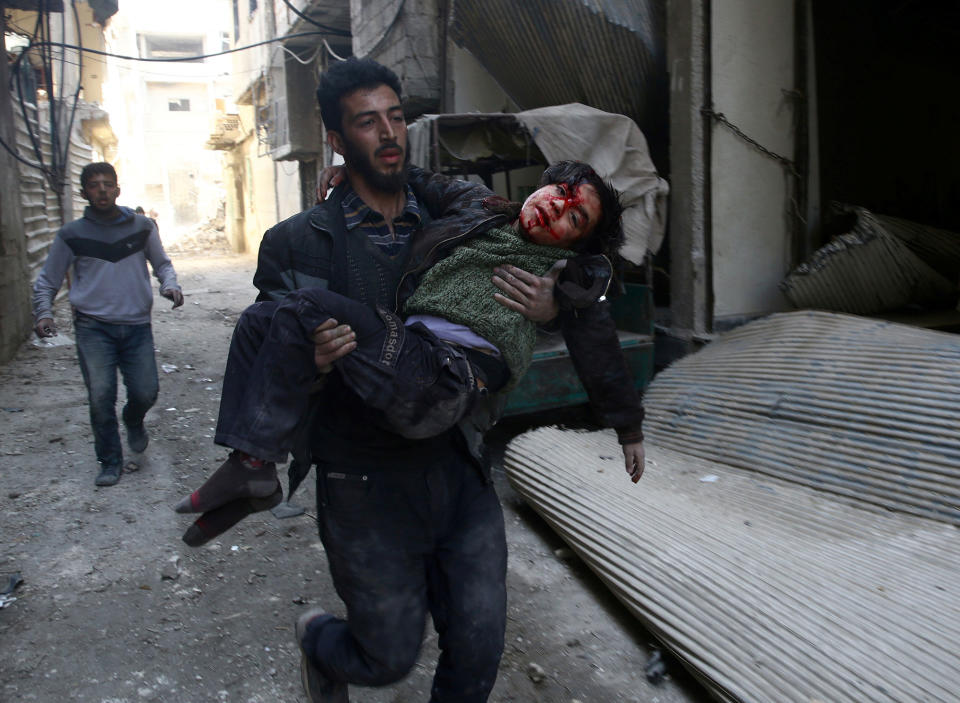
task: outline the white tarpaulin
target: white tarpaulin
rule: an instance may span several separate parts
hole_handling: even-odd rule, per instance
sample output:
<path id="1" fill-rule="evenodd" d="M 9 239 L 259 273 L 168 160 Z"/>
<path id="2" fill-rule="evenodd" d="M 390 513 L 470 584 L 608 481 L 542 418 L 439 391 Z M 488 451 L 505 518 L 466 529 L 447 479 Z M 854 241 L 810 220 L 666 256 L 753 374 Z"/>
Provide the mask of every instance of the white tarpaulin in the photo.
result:
<path id="1" fill-rule="evenodd" d="M 446 151 L 457 158 L 468 160 L 484 156 L 495 156 L 510 145 L 504 142 L 495 143 L 504 117 L 514 118 L 521 124 L 549 163 L 573 158 L 591 164 L 603 178 L 609 180 L 621 193 L 625 211 L 623 219 L 626 239 L 620 255 L 636 264 L 641 263 L 647 250 L 654 253 L 660 248 L 665 232 L 669 184 L 658 175 L 650 156 L 645 137 L 633 120 L 623 115 L 610 113 L 577 103 L 571 103 L 515 113 L 475 114 L 456 115 L 457 134 L 444 133 L 443 116 L 427 115 L 412 124 L 409 131 L 411 161 L 426 168 L 433 168 L 429 153 L 433 122 L 441 119 L 439 139 Z M 473 123 L 475 130 L 469 133 L 469 123 Z"/>
<path id="2" fill-rule="evenodd" d="M 641 263 L 647 250 L 655 253 L 659 248 L 665 232 L 669 186 L 658 174 L 650 156 L 646 140 L 639 127 L 627 116 L 605 112 L 579 103 L 572 103 L 520 112 L 515 116 L 527 129 L 547 160 L 552 163 L 564 159 L 574 159 L 590 163 L 595 170 L 623 194 L 625 242 L 620 255 L 636 264 Z"/>

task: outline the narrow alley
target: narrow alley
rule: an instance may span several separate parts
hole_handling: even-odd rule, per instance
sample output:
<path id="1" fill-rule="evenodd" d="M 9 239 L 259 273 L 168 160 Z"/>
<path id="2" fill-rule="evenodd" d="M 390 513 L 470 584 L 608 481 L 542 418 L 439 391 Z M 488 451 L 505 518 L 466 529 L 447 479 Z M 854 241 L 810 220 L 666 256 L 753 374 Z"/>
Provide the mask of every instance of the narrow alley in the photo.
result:
<path id="1" fill-rule="evenodd" d="M 152 440 L 136 472 L 125 472 L 117 486 L 98 489 L 85 391 L 72 344 L 42 348 L 27 340 L 12 361 L 0 367 L 0 446 L 6 468 L 0 475 L 1 581 L 18 572 L 24 581 L 4 601 L 0 622 L 5 654 L 0 665 L 0 701 L 70 701 L 121 703 L 148 701 L 276 703 L 303 701 L 293 627 L 297 615 L 313 604 L 339 609 L 315 526 L 313 481 L 307 480 L 292 500 L 306 508 L 305 516 L 279 520 L 267 512 L 255 515 L 207 546 L 193 551 L 179 540 L 190 521 L 171 509 L 177 499 L 196 487 L 226 453 L 211 442 L 226 351 L 237 314 L 252 300 L 253 258 L 237 255 L 171 253 L 187 299 L 183 308 L 171 311 L 169 301 L 155 298 L 154 331 L 161 373 L 160 400 L 146 417 Z M 676 666 L 658 687 L 646 681 L 645 669 L 654 641 L 514 492 L 498 470 L 498 489 L 505 509 L 509 548 L 509 613 L 506 651 L 491 700 L 554 703 L 681 703 L 707 700 L 707 695 Z M 427 701 L 436 652 L 436 634 L 428 626 L 421 661 L 403 683 L 384 689 L 353 689 L 351 700 L 361 703 Z M 58 344 L 73 338 L 67 307 L 63 301 L 57 305 Z"/>

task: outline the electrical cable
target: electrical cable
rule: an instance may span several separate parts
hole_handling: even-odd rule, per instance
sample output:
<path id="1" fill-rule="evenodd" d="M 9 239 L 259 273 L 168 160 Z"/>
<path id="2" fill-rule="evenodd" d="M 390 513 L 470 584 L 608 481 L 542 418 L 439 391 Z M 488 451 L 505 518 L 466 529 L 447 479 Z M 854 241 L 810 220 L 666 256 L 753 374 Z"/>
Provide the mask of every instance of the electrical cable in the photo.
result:
<path id="1" fill-rule="evenodd" d="M 51 141 L 51 167 L 54 173 L 62 178 L 65 174 L 65 159 L 61 160 L 60 153 L 61 132 L 59 128 L 60 124 L 57 113 L 62 113 L 62 94 L 61 101 L 57 101 L 53 93 L 55 66 L 53 49 L 51 46 L 47 52 L 47 62 L 49 67 L 51 79 L 51 87 L 49 105 L 49 110 Z M 65 75 L 66 67 L 61 60 L 60 65 L 60 79 L 59 84 L 61 91 L 65 85 Z M 61 36 L 66 37 L 66 12 L 60 12 L 61 28 Z M 52 36 L 51 19 L 50 13 L 47 13 L 47 28 L 48 36 Z M 62 198 L 61 191 L 58 187 L 56 194 L 59 202 Z M 65 50 L 61 50 L 61 59 L 65 54 Z"/>
<path id="2" fill-rule="evenodd" d="M 320 52 L 320 48 L 318 48 L 310 58 L 305 60 L 300 58 L 298 54 L 282 44 L 280 44 L 279 48 L 287 53 L 300 64 L 305 65 L 310 65 L 315 61 Z"/>
<path id="3" fill-rule="evenodd" d="M 69 148 L 71 141 L 71 135 L 79 100 L 79 95 L 82 88 L 83 66 L 82 51 L 78 53 L 78 79 L 77 86 L 75 91 L 66 132 L 67 138 L 67 142 L 64 149 L 63 162 L 64 166 L 68 162 L 69 156 Z M 81 25 L 78 12 L 76 6 L 76 0 L 71 0 L 71 6 L 74 17 L 78 40 L 78 45 L 82 46 L 82 38 Z M 63 62 L 66 63 L 66 57 L 64 52 Z"/>
<path id="4" fill-rule="evenodd" d="M 344 57 L 342 57 L 335 53 L 325 38 L 321 40 L 327 51 L 331 56 L 339 61 L 344 61 L 347 59 Z"/>
<path id="5" fill-rule="evenodd" d="M 291 39 L 308 36 L 321 36 L 328 33 L 316 31 L 308 31 L 277 37 L 215 53 L 173 58 L 151 58 L 117 54 L 60 42 L 41 42 L 49 45 L 75 49 L 85 52 L 108 57 L 135 61 L 159 63 L 169 62 L 173 63 L 188 62 L 230 54 L 280 41 L 285 41 Z M 39 46 L 38 43 L 31 46 Z"/>
<path id="6" fill-rule="evenodd" d="M 38 168 L 48 180 L 52 180 L 53 176 L 44 162 L 42 147 L 38 142 L 33 130 L 32 124 L 26 108 L 27 104 L 23 94 L 22 77 L 19 73 L 20 69 L 20 62 L 33 45 L 33 42 L 24 48 L 14 61 L 11 70 L 11 74 L 17 77 L 16 83 L 17 87 L 18 100 L 24 124 L 33 149 L 34 154 L 39 164 Z M 35 37 L 40 35 L 42 27 L 42 13 L 38 13 L 37 20 L 33 35 Z M 38 111 L 36 105 L 34 109 Z"/>
<path id="7" fill-rule="evenodd" d="M 405 6 L 406 0 L 400 0 L 397 6 L 396 12 L 390 22 L 389 22 L 381 35 L 373 45 L 365 52 L 364 56 L 369 56 L 378 50 L 398 23 Z"/>
<path id="8" fill-rule="evenodd" d="M 283 0 L 284 4 L 296 15 L 310 24 L 318 27 L 319 28 L 327 30 L 327 33 L 343 37 L 350 37 L 351 33 L 346 31 L 334 28 L 320 23 L 312 19 L 292 5 L 292 3 L 288 0 Z"/>
<path id="9" fill-rule="evenodd" d="M 37 22 L 30 42 L 18 55 L 11 67 L 11 73 L 17 77 L 18 100 L 25 125 L 35 154 L 38 158 L 39 164 L 23 158 L 13 148 L 0 138 L 0 145 L 18 161 L 28 166 L 39 169 L 58 193 L 61 177 L 55 163 L 51 163 L 49 167 L 44 163 L 42 148 L 35 134 L 26 108 L 27 102 L 23 94 L 22 82 L 17 72 L 21 70 L 20 63 L 30 49 L 36 49 L 40 52 L 41 72 L 45 82 L 45 88 L 51 91 L 49 96 L 52 124 L 55 128 L 52 86 L 50 80 L 53 60 L 52 47 L 77 50 L 79 56 L 78 65 L 82 68 L 82 57 L 84 53 L 126 60 L 155 63 L 180 63 L 221 56 L 295 38 L 319 35 L 326 50 L 337 60 L 346 60 L 334 52 L 323 35 L 329 34 L 348 37 L 351 33 L 329 28 L 306 17 L 307 21 L 328 31 L 306 31 L 273 38 L 214 53 L 174 58 L 151 58 L 125 55 L 108 52 L 69 43 L 46 41 L 49 32 L 45 30 L 42 19 L 47 13 L 43 11 L 46 0 L 40 0 L 41 11 L 37 13 Z M 80 88 L 79 84 L 72 107 L 69 129 L 72 129 Z M 75 16 L 75 21 L 79 23 L 75 0 L 71 0 Z M 38 42 L 32 41 L 38 34 L 42 39 Z M 54 162 L 59 160 L 55 152 L 52 156 Z M 67 63 L 65 51 L 61 62 Z M 286 46 L 282 48 L 293 54 Z M 69 148 L 69 139 L 64 152 Z M 303 62 L 297 55 L 297 60 Z M 66 163 L 65 157 L 61 163 Z M 53 127 L 52 132 L 58 131 Z M 80 34 L 78 25 L 78 39 Z"/>

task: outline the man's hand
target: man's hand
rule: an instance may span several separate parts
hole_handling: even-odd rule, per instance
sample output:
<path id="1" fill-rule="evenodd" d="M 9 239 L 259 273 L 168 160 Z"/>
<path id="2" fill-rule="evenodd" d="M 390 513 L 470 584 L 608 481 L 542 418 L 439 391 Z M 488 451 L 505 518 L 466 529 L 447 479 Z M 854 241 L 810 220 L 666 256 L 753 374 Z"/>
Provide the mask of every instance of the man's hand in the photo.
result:
<path id="1" fill-rule="evenodd" d="M 169 289 L 165 291 L 161 291 L 160 295 L 173 301 L 173 308 L 181 307 L 184 303 L 184 297 L 181 289 Z"/>
<path id="2" fill-rule="evenodd" d="M 314 355 L 317 368 L 320 373 L 329 373 L 332 369 L 333 362 L 351 352 L 356 348 L 355 334 L 349 325 L 339 325 L 335 319 L 329 319 L 314 330 L 313 335 L 315 346 Z"/>
<path id="3" fill-rule="evenodd" d="M 327 166 L 321 171 L 316 190 L 316 200 L 318 204 L 325 200 L 328 190 L 340 184 L 346 180 L 346 170 L 343 165 Z"/>
<path id="4" fill-rule="evenodd" d="M 38 337 L 41 338 L 51 337 L 57 335 L 57 331 L 55 323 L 52 318 L 41 318 L 36 322 L 34 330 Z"/>
<path id="5" fill-rule="evenodd" d="M 494 295 L 495 300 L 502 305 L 519 313 L 528 320 L 535 323 L 545 323 L 554 319 L 560 310 L 554 296 L 554 288 L 560 273 L 566 264 L 565 259 L 555 263 L 545 276 L 538 276 L 511 265 L 498 266 L 494 270 L 493 284 L 503 292 Z"/>
<path id="6" fill-rule="evenodd" d="M 621 445 L 624 456 L 626 470 L 633 483 L 637 483 L 640 479 L 643 473 L 645 466 L 645 451 L 642 442 Z"/>

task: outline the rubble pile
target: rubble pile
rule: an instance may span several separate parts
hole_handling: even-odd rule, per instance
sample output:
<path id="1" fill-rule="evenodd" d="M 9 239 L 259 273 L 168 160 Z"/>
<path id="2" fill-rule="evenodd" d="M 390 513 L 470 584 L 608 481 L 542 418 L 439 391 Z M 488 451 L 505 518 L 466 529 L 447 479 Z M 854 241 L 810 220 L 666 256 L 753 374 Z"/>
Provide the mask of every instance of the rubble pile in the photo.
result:
<path id="1" fill-rule="evenodd" d="M 225 234 L 223 224 L 209 221 L 186 230 L 170 244 L 164 243 L 165 249 L 169 254 L 200 253 L 213 253 L 224 254 L 231 253 L 232 249 Z"/>

